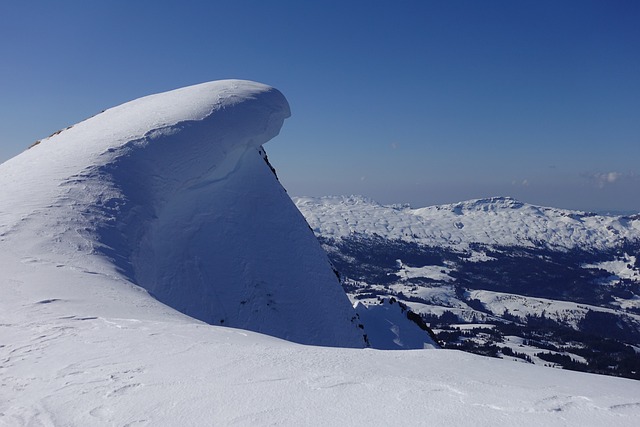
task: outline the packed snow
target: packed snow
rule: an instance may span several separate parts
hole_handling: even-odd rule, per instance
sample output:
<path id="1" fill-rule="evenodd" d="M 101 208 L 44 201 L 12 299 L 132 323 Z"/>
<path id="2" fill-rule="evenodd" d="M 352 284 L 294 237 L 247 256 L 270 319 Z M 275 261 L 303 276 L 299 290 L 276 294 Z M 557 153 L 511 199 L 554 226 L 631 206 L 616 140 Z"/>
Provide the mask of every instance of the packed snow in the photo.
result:
<path id="1" fill-rule="evenodd" d="M 279 91 L 257 83 L 233 80 L 207 83 L 136 100 L 108 110 L 51 137 L 0 166 L 0 406 L 0 425 L 129 425 L 387 425 L 410 424 L 456 425 L 637 425 L 640 418 L 640 382 L 542 368 L 446 350 L 384 351 L 360 348 L 364 342 L 353 311 L 316 239 L 271 172 L 261 145 L 276 135 L 290 110 Z"/>

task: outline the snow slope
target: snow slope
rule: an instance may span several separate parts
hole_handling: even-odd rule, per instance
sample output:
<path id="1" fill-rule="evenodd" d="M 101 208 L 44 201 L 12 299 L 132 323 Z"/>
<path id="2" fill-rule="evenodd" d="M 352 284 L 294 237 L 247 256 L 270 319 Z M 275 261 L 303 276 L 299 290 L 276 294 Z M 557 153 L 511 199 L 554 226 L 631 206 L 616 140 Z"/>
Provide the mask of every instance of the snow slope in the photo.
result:
<path id="1" fill-rule="evenodd" d="M 257 83 L 233 80 L 207 83 L 142 98 L 107 110 L 53 136 L 0 166 L 0 242 L 5 250 L 10 247 L 14 264 L 37 264 L 38 271 L 63 269 L 84 276 L 89 285 L 75 289 L 70 297 L 67 285 L 52 284 L 38 299 L 85 299 L 85 304 L 112 305 L 114 298 L 95 295 L 103 290 L 94 288 L 97 278 L 120 282 L 136 296 L 120 300 L 118 309 L 137 314 L 137 306 L 151 304 L 148 297 L 134 288 L 139 285 L 164 304 L 208 323 L 227 325 L 256 331 L 303 343 L 334 346 L 363 347 L 364 341 L 352 318 L 356 316 L 316 239 L 266 163 L 261 145 L 278 134 L 285 118 L 290 115 L 288 103 L 279 91 Z"/>
<path id="2" fill-rule="evenodd" d="M 386 298 L 375 301 L 355 301 L 355 308 L 360 320 L 364 326 L 369 344 L 372 348 L 384 350 L 413 349 L 439 349 L 438 345 L 430 335 L 417 324 L 408 318 L 406 305 L 402 305 L 393 299 Z"/>
<path id="3" fill-rule="evenodd" d="M 614 310 L 601 307 L 567 301 L 552 300 L 543 298 L 537 298 L 498 292 L 494 292 L 482 290 L 473 290 L 469 292 L 470 298 L 477 299 L 482 302 L 484 306 L 488 311 L 497 315 L 503 314 L 506 311 L 511 315 L 524 321 L 527 316 L 544 316 L 548 319 L 579 329 L 579 324 L 590 311 L 597 312 L 609 313 L 613 315 L 619 314 Z M 634 322 L 635 326 L 640 326 L 640 316 L 632 313 L 626 313 L 627 320 Z"/>
<path id="4" fill-rule="evenodd" d="M 361 337 L 349 317 L 354 314 L 311 232 L 281 189 L 264 160 L 260 145 L 275 134 L 289 111 L 283 96 L 272 88 L 250 82 L 228 81 L 205 84 L 140 99 L 109 110 L 58 134 L 0 166 L 0 426 L 171 425 L 396 425 L 400 424 L 467 425 L 637 425 L 640 415 L 640 382 L 543 368 L 451 351 L 385 351 L 300 345 L 251 331 L 206 324 L 175 309 L 215 322 L 223 312 L 224 325 L 242 326 L 302 342 L 350 347 L 361 346 Z"/>
<path id="5" fill-rule="evenodd" d="M 331 196 L 327 197 L 295 197 L 294 201 L 316 233 L 326 238 L 340 238 L 355 234 L 377 235 L 390 239 L 401 239 L 430 246 L 449 247 L 467 251 L 470 242 L 491 245 L 533 247 L 542 245 L 552 249 L 603 249 L 616 246 L 625 239 L 640 240 L 640 217 L 616 217 L 602 216 L 581 212 L 536 206 L 519 202 L 507 197 L 474 200 L 453 204 L 413 209 L 408 206 L 382 205 L 361 196 Z"/>
<path id="6" fill-rule="evenodd" d="M 54 302 L 47 304 L 28 304 L 0 314 L 3 346 L 0 350 L 0 426 L 96 426 L 304 425 L 440 425 L 463 426 L 493 425 L 552 426 L 636 426 L 640 417 L 640 382 L 545 368 L 448 350 L 383 351 L 302 346 L 246 331 L 187 322 L 114 318 L 60 318 L 60 306 Z"/>

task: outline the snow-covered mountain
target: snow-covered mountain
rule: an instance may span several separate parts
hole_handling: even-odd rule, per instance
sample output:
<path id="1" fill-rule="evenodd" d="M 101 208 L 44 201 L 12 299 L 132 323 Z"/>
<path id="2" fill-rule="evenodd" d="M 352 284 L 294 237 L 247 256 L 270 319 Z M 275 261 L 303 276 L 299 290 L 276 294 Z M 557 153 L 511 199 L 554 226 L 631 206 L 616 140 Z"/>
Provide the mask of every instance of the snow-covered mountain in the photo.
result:
<path id="1" fill-rule="evenodd" d="M 330 196 L 317 198 L 307 197 L 296 197 L 294 201 L 316 233 L 327 238 L 343 238 L 354 234 L 377 235 L 387 239 L 399 239 L 429 246 L 448 247 L 466 251 L 472 243 L 488 245 L 534 247 L 544 246 L 550 249 L 572 249 L 578 247 L 585 249 L 603 249 L 618 246 L 624 240 L 640 240 L 640 215 L 621 217 L 601 216 L 589 213 L 537 206 L 523 203 L 508 197 L 500 197 L 413 209 L 407 205 L 382 205 L 361 196 Z"/>
<path id="2" fill-rule="evenodd" d="M 140 99 L 118 106 L 51 136 L 0 167 L 0 426 L 72 425 L 391 425 L 401 423 L 448 425 L 506 424 L 533 425 L 635 425 L 640 415 L 640 382 L 569 372 L 559 372 L 452 351 L 380 351 L 363 348 L 363 330 L 322 249 L 273 174 L 261 145 L 277 134 L 290 109 L 279 91 L 261 84 L 236 80 L 207 83 Z M 406 307 L 389 300 L 358 313 L 387 323 L 375 330 L 370 339 L 417 345 L 422 338 L 395 329 L 406 328 Z M 406 275 L 418 274 L 408 265 Z"/>
<path id="3" fill-rule="evenodd" d="M 344 285 L 352 300 L 375 307 L 384 299 L 396 298 L 439 329 L 446 347 L 464 348 L 484 354 L 500 355 L 495 343 L 507 346 L 512 344 L 508 336 L 519 336 L 517 348 L 509 348 L 503 353 L 509 357 L 515 350 L 524 356 L 522 340 L 536 344 L 528 347 L 532 356 L 551 347 L 565 349 L 556 355 L 576 358 L 581 364 L 569 363 L 573 368 L 640 378 L 640 358 L 634 350 L 640 348 L 640 216 L 607 216 L 529 205 L 510 198 L 494 198 L 416 209 L 405 206 L 384 206 L 362 197 L 295 198 L 296 203 L 327 250 L 334 264 L 345 278 Z M 461 333 L 450 330 L 461 322 L 481 324 L 478 335 L 466 326 L 464 338 L 451 341 Z M 548 364 L 548 360 L 530 357 L 530 361 Z M 486 333 L 487 325 L 493 327 L 491 335 Z M 601 354 L 610 354 L 606 361 Z"/>

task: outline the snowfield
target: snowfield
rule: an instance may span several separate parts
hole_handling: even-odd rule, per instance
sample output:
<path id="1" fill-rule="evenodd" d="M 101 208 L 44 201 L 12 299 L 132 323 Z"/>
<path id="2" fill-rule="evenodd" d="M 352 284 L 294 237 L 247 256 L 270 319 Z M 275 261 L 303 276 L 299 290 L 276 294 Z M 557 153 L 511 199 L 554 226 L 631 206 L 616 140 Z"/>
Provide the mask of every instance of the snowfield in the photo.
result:
<path id="1" fill-rule="evenodd" d="M 512 316 L 523 319 L 529 316 L 542 316 L 573 327 L 577 329 L 580 320 L 584 319 L 585 315 L 590 311 L 609 313 L 615 314 L 614 310 L 590 305 L 565 301 L 552 300 L 541 298 L 525 297 L 518 295 L 480 290 L 474 290 L 470 292 L 470 297 L 481 301 L 488 310 L 493 313 L 502 313 L 507 312 Z M 626 315 L 637 323 L 635 324 L 640 324 L 640 316 L 630 313 Z"/>
<path id="2" fill-rule="evenodd" d="M 0 166 L 0 425 L 10 426 L 329 425 L 601 425 L 636 426 L 640 421 L 640 382 L 544 368 L 445 350 L 386 351 L 366 349 L 360 324 L 320 245 L 272 172 L 261 146 L 278 133 L 290 107 L 278 90 L 257 83 L 231 80 L 201 84 L 136 100 L 108 110 L 55 135 Z M 398 314 L 378 307 L 392 323 Z M 397 343 L 410 338 L 395 335 Z M 418 273 L 406 267 L 406 276 Z"/>
<path id="3" fill-rule="evenodd" d="M 3 312 L 3 338 L 0 398 L 0 424 L 9 426 L 24 425 L 138 425 L 159 426 L 182 425 L 397 425 L 416 424 L 468 426 L 487 425 L 636 425 L 640 416 L 640 387 L 636 381 L 550 369 L 447 350 L 380 351 L 303 346 L 244 331 L 189 322 L 159 321 L 113 318 L 60 318 L 55 302 L 24 307 L 9 313 L 15 323 L 7 323 Z"/>

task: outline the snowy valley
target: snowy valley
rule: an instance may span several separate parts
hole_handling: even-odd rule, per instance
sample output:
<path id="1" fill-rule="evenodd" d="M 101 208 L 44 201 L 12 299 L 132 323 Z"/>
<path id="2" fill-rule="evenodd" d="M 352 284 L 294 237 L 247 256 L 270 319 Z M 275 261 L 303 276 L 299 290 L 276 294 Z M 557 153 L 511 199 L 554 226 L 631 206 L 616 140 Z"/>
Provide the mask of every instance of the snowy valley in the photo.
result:
<path id="1" fill-rule="evenodd" d="M 405 206 L 384 206 L 362 197 L 295 198 L 296 203 L 327 250 L 335 266 L 344 276 L 344 286 L 353 301 L 374 307 L 383 299 L 394 298 L 404 303 L 431 325 L 445 348 L 457 348 L 481 354 L 577 370 L 640 378 L 640 215 L 615 217 L 529 205 L 509 198 L 494 198 L 416 209 Z"/>
<path id="2" fill-rule="evenodd" d="M 481 236 L 485 226 L 466 219 L 466 205 L 452 227 L 438 226 L 427 211 L 413 212 L 401 207 L 377 207 L 360 199 L 297 199 L 295 206 L 273 173 L 262 145 L 277 135 L 290 112 L 287 100 L 274 88 L 254 82 L 231 80 L 211 82 L 146 97 L 117 106 L 57 133 L 0 166 L 0 426 L 173 425 L 395 425 L 402 424 L 467 425 L 637 425 L 640 415 L 640 381 L 553 369 L 437 348 L 419 317 L 412 319 L 407 307 L 424 316 L 435 315 L 482 323 L 505 318 L 506 308 L 515 317 L 541 311 L 538 305 L 566 306 L 574 322 L 581 322 L 577 307 L 598 307 L 597 313 L 623 313 L 637 332 L 637 252 L 633 238 L 639 227 L 637 218 L 611 220 L 585 216 L 582 223 L 602 221 L 611 239 L 593 238 L 598 242 L 626 240 L 631 245 L 584 261 L 581 267 L 606 287 L 618 287 L 621 280 L 627 292 L 594 304 L 604 293 L 586 293 L 576 304 L 542 295 L 513 294 L 516 302 L 509 301 L 507 289 L 472 288 L 467 282 L 475 272 L 460 276 L 459 260 L 481 267 L 506 253 L 494 240 L 466 242 L 462 231 Z M 507 229 L 501 234 L 522 243 L 523 254 L 538 261 L 540 230 L 530 235 L 524 218 L 517 234 Z M 592 234 L 576 226 L 569 215 L 565 232 L 583 248 Z M 543 250 L 572 253 L 562 237 Z M 341 274 L 351 298 L 365 303 L 353 308 L 329 259 Z M 454 242 L 436 250 L 430 239 Z M 313 230 L 330 253 L 327 257 Z"/>

